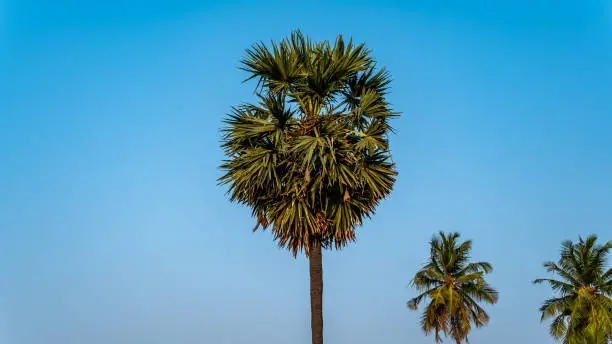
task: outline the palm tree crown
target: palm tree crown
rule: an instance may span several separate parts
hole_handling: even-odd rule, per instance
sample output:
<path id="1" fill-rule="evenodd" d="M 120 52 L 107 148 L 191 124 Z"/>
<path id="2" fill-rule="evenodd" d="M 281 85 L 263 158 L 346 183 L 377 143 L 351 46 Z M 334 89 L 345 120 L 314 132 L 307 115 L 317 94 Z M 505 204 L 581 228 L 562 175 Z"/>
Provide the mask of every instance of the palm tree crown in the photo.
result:
<path id="1" fill-rule="evenodd" d="M 435 333 L 436 342 L 442 342 L 440 332 L 451 337 L 457 344 L 467 340 L 467 336 L 473 323 L 477 328 L 486 325 L 489 319 L 488 315 L 478 302 L 496 303 L 498 299 L 498 292 L 485 281 L 484 275 L 492 271 L 492 265 L 486 262 L 469 262 L 472 245 L 471 241 L 458 242 L 459 234 L 455 233 L 446 234 L 440 231 L 439 236 L 433 238 L 430 244 L 430 255 L 428 263 L 416 273 L 411 283 L 421 293 L 408 302 L 408 307 L 413 310 L 417 309 L 419 304 L 426 298 L 430 300 L 421 317 L 421 327 L 426 334 Z"/>
<path id="2" fill-rule="evenodd" d="M 256 94 L 259 101 L 253 104 L 248 103 L 235 107 L 224 123 L 222 147 L 227 158 L 220 168 L 225 172 L 219 182 L 229 185 L 230 200 L 250 206 L 257 221 L 257 227 L 269 228 L 280 246 L 288 248 L 294 255 L 303 250 L 308 255 L 313 242 L 317 242 L 324 248 L 333 246 L 341 248 L 355 239 L 355 230 L 365 218 L 371 216 L 379 202 L 390 193 L 395 180 L 396 173 L 389 149 L 387 135 L 391 129 L 387 120 L 395 115 L 385 98 L 389 90 L 390 76 L 384 69 L 378 70 L 369 50 L 362 44 L 346 43 L 340 35 L 333 45 L 326 41 L 315 43 L 297 31 L 289 37 L 268 47 L 260 43 L 247 50 L 247 55 L 242 62 L 242 69 L 257 81 Z"/>
<path id="3" fill-rule="evenodd" d="M 559 296 L 546 300 L 540 308 L 542 321 L 550 318 L 554 318 L 550 326 L 550 335 L 566 344 L 594 344 L 607 343 L 611 340 L 612 328 L 612 268 L 606 269 L 607 255 L 612 246 L 612 242 L 608 242 L 602 245 L 597 245 L 597 236 L 591 235 L 584 241 L 581 237 L 577 243 L 569 241 L 563 242 L 560 257 L 557 262 L 545 262 L 544 266 L 548 272 L 556 275 L 559 279 L 549 278 L 535 279 L 534 284 L 547 283 Z"/>

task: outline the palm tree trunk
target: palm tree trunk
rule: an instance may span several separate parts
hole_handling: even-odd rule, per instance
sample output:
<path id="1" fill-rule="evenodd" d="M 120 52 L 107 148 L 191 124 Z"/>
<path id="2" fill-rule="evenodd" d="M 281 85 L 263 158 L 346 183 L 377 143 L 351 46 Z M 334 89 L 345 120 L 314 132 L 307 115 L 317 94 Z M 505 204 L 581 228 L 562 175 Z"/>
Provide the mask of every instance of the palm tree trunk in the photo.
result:
<path id="1" fill-rule="evenodd" d="M 312 243 L 310 250 L 309 264 L 310 268 L 310 286 L 311 308 L 311 318 L 312 340 L 312 344 L 323 344 L 323 305 L 322 301 L 323 289 L 322 262 L 322 252 L 320 242 Z"/>

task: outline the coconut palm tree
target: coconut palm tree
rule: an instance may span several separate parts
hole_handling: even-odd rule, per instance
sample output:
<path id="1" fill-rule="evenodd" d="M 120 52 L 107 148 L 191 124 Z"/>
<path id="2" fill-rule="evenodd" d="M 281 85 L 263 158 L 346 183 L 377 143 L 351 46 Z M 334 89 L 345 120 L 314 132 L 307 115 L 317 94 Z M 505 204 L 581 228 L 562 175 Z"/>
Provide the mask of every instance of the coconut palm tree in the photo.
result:
<path id="1" fill-rule="evenodd" d="M 376 207 L 391 191 L 397 174 L 391 157 L 387 135 L 391 130 L 389 119 L 396 116 L 386 99 L 389 90 L 390 74 L 383 69 L 378 69 L 370 51 L 362 44 L 356 45 L 339 36 L 332 45 L 329 41 L 314 42 L 297 30 L 289 37 L 267 45 L 259 42 L 247 50 L 241 68 L 248 73 L 247 80 L 256 80 L 255 94 L 258 102 L 237 105 L 224 121 L 222 145 L 226 158 L 220 167 L 224 173 L 219 182 L 228 186 L 229 200 L 250 207 L 256 222 L 255 228 L 269 229 L 279 246 L 286 248 L 295 256 L 302 252 L 309 258 L 310 272 L 312 344 L 323 344 L 322 281 L 322 249 L 340 249 L 355 240 L 356 230 L 365 219 L 373 215 Z"/>
<path id="2" fill-rule="evenodd" d="M 568 240 L 563 242 L 559 260 L 555 263 L 551 261 L 543 264 L 548 272 L 554 274 L 559 279 L 551 278 L 535 279 L 534 284 L 547 283 L 557 293 L 556 297 L 546 300 L 540 308 L 542 322 L 550 318 L 554 318 L 550 326 L 550 333 L 552 337 L 566 344 L 605 344 L 612 341 L 612 269 L 606 267 L 607 261 L 607 255 L 612 247 L 611 241 L 601 245 L 597 243 L 597 235 L 591 235 L 584 240 L 580 237 L 577 243 Z"/>
<path id="3" fill-rule="evenodd" d="M 446 233 L 440 232 L 438 236 L 434 236 L 430 243 L 430 256 L 428 261 L 415 275 L 411 284 L 421 293 L 407 303 L 410 310 L 417 310 L 419 304 L 426 299 L 429 301 L 421 317 L 421 326 L 426 335 L 434 333 L 436 342 L 442 342 L 441 333 L 450 338 L 459 344 L 463 341 L 468 342 L 468 335 L 472 328 L 472 324 L 480 328 L 488 323 L 489 317 L 486 311 L 480 306 L 479 302 L 494 304 L 498 299 L 498 292 L 485 281 L 484 275 L 492 271 L 491 263 L 484 262 L 470 262 L 471 240 L 460 242 L 458 233 Z"/>

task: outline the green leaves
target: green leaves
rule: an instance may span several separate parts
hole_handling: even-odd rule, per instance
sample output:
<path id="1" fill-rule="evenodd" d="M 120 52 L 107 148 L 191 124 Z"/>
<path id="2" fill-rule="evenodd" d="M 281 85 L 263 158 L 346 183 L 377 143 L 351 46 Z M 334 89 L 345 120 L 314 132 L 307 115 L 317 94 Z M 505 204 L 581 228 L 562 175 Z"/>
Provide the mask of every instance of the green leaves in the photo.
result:
<path id="1" fill-rule="evenodd" d="M 224 173 L 218 182 L 228 186 L 229 200 L 250 206 L 258 220 L 257 228 L 270 229 L 279 245 L 287 248 L 295 255 L 302 251 L 307 254 L 311 243 L 319 242 L 325 247 L 341 248 L 355 239 L 355 230 L 367 218 L 374 214 L 377 205 L 391 192 L 397 173 L 391 159 L 387 136 L 390 132 L 389 119 L 395 116 L 385 98 L 389 90 L 390 77 L 388 72 L 376 69 L 374 61 L 364 44 L 355 45 L 339 36 L 332 45 L 329 41 L 314 42 L 297 30 L 289 37 L 267 45 L 259 43 L 248 49 L 241 68 L 249 74 L 247 80 L 255 79 L 258 104 L 243 104 L 234 108 L 224 121 L 222 144 L 226 158 L 221 167 Z"/>
<path id="2" fill-rule="evenodd" d="M 607 255 L 612 247 L 612 242 L 608 242 L 602 245 L 597 245 L 597 236 L 591 235 L 584 241 L 581 237 L 577 243 L 569 241 L 563 241 L 560 257 L 557 262 L 547 262 L 543 264 L 547 271 L 559 277 L 559 279 L 547 278 L 533 280 L 535 284 L 546 283 L 560 296 L 545 301 L 540 308 L 543 321 L 549 318 L 554 318 L 550 326 L 550 333 L 552 337 L 561 341 L 565 344 L 575 344 L 606 343 L 612 332 L 612 293 L 609 287 L 612 283 L 612 274 L 609 269 L 604 271 L 607 261 Z"/>
<path id="3" fill-rule="evenodd" d="M 435 333 L 436 342 L 443 342 L 440 333 L 450 337 L 458 343 L 467 339 L 472 324 L 478 328 L 488 323 L 489 317 L 477 302 L 497 303 L 499 293 L 485 281 L 484 275 L 492 271 L 492 267 L 489 263 L 483 262 L 469 263 L 469 256 L 471 249 L 471 241 L 458 242 L 459 233 L 445 233 L 441 232 L 430 242 L 430 255 L 428 263 L 416 273 L 411 283 L 421 294 L 409 301 L 407 306 L 412 310 L 417 310 L 420 303 L 426 299 L 430 300 L 421 318 L 421 327 L 426 334 Z"/>

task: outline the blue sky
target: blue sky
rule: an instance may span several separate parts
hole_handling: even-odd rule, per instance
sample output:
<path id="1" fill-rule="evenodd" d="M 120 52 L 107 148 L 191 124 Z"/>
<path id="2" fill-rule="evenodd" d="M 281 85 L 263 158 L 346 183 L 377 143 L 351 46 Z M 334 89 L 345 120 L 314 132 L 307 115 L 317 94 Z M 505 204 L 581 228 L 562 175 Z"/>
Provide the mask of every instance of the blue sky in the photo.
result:
<path id="1" fill-rule="evenodd" d="M 367 42 L 380 64 L 388 67 L 394 78 L 391 102 L 404 115 L 394 123 L 399 133 L 391 140 L 400 175 L 391 198 L 381 206 L 374 220 L 360 229 L 357 243 L 340 252 L 327 252 L 324 258 L 325 333 L 328 343 L 432 343 L 434 338 L 422 336 L 417 323 L 419 315 L 404 306 L 414 292 L 405 287 L 427 255 L 427 242 L 437 230 L 458 231 L 474 241 L 473 259 L 490 261 L 496 268 L 489 281 L 501 291 L 500 303 L 490 308 L 491 325 L 472 334 L 471 343 L 552 343 L 536 312 L 540 302 L 551 293 L 543 286 L 532 286 L 529 281 L 544 274 L 541 262 L 555 258 L 561 241 L 596 232 L 604 240 L 612 239 L 612 130 L 612 3 L 608 1 L 442 1 L 266 3 L 239 1 L 218 5 L 204 1 L 74 1 L 4 0 L 0 9 L 0 340 L 6 344 L 271 343 L 309 344 L 309 303 L 307 262 L 277 248 L 268 232 L 251 233 L 249 210 L 230 204 L 216 183 L 221 152 L 218 147 L 220 121 L 232 105 L 252 98 L 252 84 L 240 84 L 246 76 L 236 68 L 245 48 L 259 40 L 279 39 L 297 27 L 316 39 L 332 39 L 339 33 Z"/>

